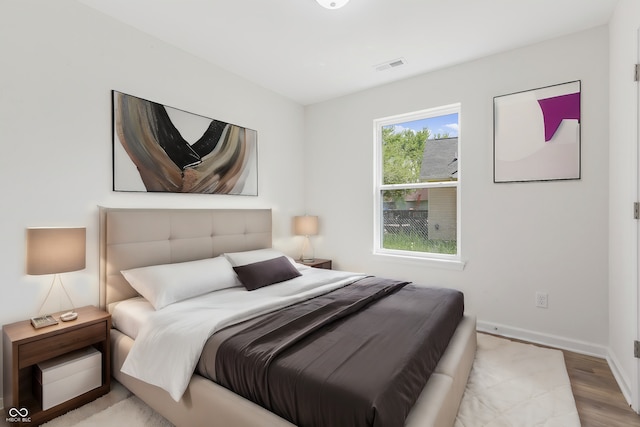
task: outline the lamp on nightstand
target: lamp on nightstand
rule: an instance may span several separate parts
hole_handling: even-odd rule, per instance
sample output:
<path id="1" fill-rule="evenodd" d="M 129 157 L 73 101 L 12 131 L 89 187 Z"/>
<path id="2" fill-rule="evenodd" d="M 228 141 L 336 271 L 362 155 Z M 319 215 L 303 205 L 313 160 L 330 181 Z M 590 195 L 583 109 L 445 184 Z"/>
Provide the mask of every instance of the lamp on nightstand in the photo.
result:
<path id="1" fill-rule="evenodd" d="M 82 227 L 60 228 L 46 228 L 27 228 L 26 241 L 27 254 L 26 259 L 26 274 L 35 275 L 54 274 L 53 279 L 46 297 L 39 310 L 39 314 L 48 299 L 57 280 L 71 303 L 72 311 L 61 316 L 61 320 L 74 320 L 77 316 L 73 303 L 60 277 L 60 273 L 75 271 L 84 269 L 86 265 L 86 228 Z"/>
<path id="2" fill-rule="evenodd" d="M 301 260 L 306 262 L 314 260 L 314 251 L 310 241 L 309 236 L 318 234 L 318 217 L 316 216 L 304 215 L 306 216 L 294 216 L 294 233 L 297 235 L 303 235 L 305 238 L 301 255 Z"/>

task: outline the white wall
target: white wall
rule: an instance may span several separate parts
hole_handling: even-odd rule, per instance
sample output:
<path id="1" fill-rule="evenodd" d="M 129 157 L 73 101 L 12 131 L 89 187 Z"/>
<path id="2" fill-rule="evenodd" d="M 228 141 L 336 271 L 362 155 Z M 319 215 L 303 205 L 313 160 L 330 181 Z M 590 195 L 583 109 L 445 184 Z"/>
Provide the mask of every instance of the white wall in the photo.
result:
<path id="1" fill-rule="evenodd" d="M 620 0 L 610 23 L 610 157 L 609 214 L 610 230 L 609 243 L 610 247 L 609 262 L 609 339 L 611 364 L 624 394 L 638 411 L 638 386 L 637 359 L 633 359 L 632 344 L 638 337 L 638 252 L 637 248 L 638 236 L 637 221 L 632 218 L 632 203 L 638 200 L 638 83 L 633 81 L 633 65 L 639 62 L 638 31 L 640 27 L 640 3 L 636 0 Z"/>
<path id="2" fill-rule="evenodd" d="M 471 62 L 307 107 L 306 112 L 306 153 L 307 186 L 314 196 L 307 199 L 307 212 L 320 216 L 321 235 L 314 239 L 317 256 L 331 258 L 338 268 L 397 278 L 405 278 L 418 283 L 458 288 L 465 292 L 467 310 L 476 313 L 482 328 L 498 328 L 497 332 L 555 344 L 602 355 L 608 342 L 607 270 L 608 266 L 608 32 L 606 26 Z M 450 104 L 461 101 L 462 254 L 467 263 L 463 272 L 431 267 L 419 262 L 400 262 L 372 255 L 373 229 L 373 119 Z M 582 80 L 582 180 L 561 182 L 494 184 L 492 179 L 493 133 L 493 96 L 574 80 Z M 549 309 L 535 308 L 535 291 L 549 292 Z"/>
<path id="3" fill-rule="evenodd" d="M 87 227 L 87 267 L 85 271 L 64 274 L 63 278 L 76 305 L 98 304 L 98 206 L 228 208 L 270 207 L 274 212 L 274 245 L 294 255 L 298 244 L 291 237 L 291 216 L 304 213 L 302 170 L 303 108 L 296 104 L 115 21 L 73 1 L 0 0 L 0 173 L 3 191 L 0 214 L 1 255 L 0 260 L 0 325 L 35 316 L 51 280 L 50 276 L 26 276 L 24 272 L 25 227 L 79 225 Z M 111 191 L 111 89 L 121 91 L 205 116 L 230 122 L 257 130 L 259 159 L 259 197 L 234 196 L 115 193 Z"/>

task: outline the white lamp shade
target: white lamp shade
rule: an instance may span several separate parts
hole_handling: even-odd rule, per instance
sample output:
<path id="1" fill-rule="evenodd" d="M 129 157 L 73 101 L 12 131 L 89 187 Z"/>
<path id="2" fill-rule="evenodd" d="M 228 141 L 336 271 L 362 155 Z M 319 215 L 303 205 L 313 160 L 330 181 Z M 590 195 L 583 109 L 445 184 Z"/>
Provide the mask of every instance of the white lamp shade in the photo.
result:
<path id="1" fill-rule="evenodd" d="M 54 274 L 85 269 L 86 263 L 86 227 L 74 227 L 72 228 L 27 228 L 26 244 L 27 248 L 26 273 L 30 275 Z"/>
<path id="2" fill-rule="evenodd" d="M 349 1 L 350 0 L 316 0 L 318 4 L 328 9 L 337 9 L 342 7 L 346 5 Z"/>
<path id="3" fill-rule="evenodd" d="M 304 216 L 294 216 L 294 231 L 296 235 L 306 235 L 304 236 L 314 235 L 318 234 L 318 216 L 313 216 L 306 215 Z"/>

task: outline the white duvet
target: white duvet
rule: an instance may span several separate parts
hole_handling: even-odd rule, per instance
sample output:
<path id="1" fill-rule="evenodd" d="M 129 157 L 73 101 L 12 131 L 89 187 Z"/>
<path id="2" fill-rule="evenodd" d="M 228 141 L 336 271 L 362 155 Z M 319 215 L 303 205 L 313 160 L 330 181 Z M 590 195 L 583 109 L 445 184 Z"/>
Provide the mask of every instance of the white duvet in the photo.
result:
<path id="1" fill-rule="evenodd" d="M 133 346 L 122 367 L 121 372 L 166 390 L 177 402 L 185 392 L 206 341 L 214 332 L 231 325 L 328 292 L 348 284 L 364 276 L 360 274 L 340 271 L 300 267 L 302 275 L 296 278 L 249 292 L 243 287 L 226 289 L 172 304 L 154 312 L 141 327 Z"/>

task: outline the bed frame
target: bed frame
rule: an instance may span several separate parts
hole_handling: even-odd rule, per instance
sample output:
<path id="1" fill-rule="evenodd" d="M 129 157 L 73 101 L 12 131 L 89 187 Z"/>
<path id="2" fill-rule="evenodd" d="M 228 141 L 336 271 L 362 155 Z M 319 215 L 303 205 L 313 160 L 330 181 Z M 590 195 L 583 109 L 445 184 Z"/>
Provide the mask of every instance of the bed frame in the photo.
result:
<path id="1" fill-rule="evenodd" d="M 119 301 L 138 295 L 119 272 L 124 269 L 208 258 L 224 253 L 272 247 L 272 231 L 271 210 L 265 209 L 129 209 L 100 207 L 100 307 L 110 311 Z M 177 426 L 192 426 L 196 425 L 245 427 L 264 426 L 293 426 L 289 422 L 259 406 L 199 375 L 194 374 L 182 399 L 177 403 L 163 390 L 122 373 L 120 369 L 133 344 L 131 338 L 114 329 L 111 334 L 112 346 L 112 373 L 114 378 L 163 416 Z M 439 427 L 453 425 L 473 361 L 476 348 L 475 317 L 465 314 L 442 358 L 406 420 L 406 426 Z"/>

